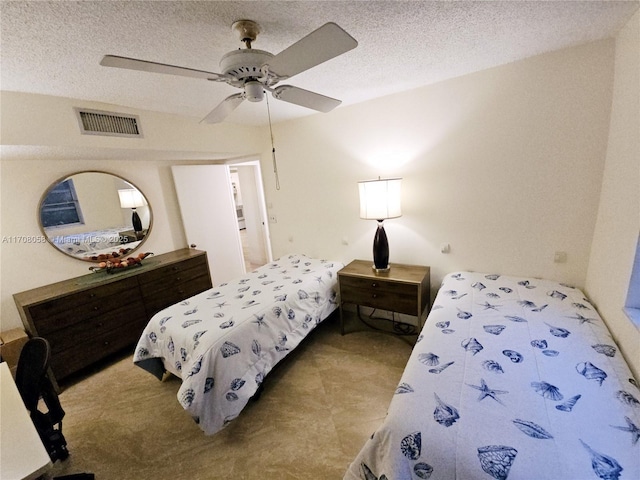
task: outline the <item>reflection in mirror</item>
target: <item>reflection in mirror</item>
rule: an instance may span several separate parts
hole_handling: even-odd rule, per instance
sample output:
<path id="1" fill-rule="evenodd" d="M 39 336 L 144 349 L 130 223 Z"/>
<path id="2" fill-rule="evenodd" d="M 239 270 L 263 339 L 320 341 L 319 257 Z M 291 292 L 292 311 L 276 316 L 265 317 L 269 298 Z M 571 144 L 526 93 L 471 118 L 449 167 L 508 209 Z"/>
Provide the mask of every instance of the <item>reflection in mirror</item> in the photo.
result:
<path id="1" fill-rule="evenodd" d="M 61 252 L 84 261 L 102 261 L 106 255 L 123 251 L 128 254 L 139 247 L 147 237 L 152 225 L 152 212 L 144 195 L 137 187 L 119 176 L 100 171 L 88 171 L 74 174 L 58 180 L 46 191 L 41 200 L 39 208 L 40 227 L 48 241 Z"/>

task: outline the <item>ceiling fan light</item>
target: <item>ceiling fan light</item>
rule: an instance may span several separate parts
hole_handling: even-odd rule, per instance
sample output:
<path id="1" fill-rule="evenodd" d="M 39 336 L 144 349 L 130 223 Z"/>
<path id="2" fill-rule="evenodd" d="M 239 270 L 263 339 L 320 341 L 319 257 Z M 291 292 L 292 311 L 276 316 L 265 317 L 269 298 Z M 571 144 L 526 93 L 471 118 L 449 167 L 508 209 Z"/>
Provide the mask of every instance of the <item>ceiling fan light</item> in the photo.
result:
<path id="1" fill-rule="evenodd" d="M 262 101 L 264 97 L 264 93 L 263 86 L 260 82 L 256 81 L 250 81 L 245 83 L 244 90 L 245 88 L 246 99 L 251 102 L 258 102 Z"/>

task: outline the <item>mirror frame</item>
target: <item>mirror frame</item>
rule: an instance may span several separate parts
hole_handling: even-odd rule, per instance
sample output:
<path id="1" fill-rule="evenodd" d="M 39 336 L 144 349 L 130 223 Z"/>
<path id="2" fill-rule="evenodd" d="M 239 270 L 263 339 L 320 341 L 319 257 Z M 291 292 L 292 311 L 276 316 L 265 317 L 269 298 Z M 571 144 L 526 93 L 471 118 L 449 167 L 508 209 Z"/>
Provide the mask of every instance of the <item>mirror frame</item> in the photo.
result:
<path id="1" fill-rule="evenodd" d="M 69 252 L 64 251 L 52 241 L 42 223 L 41 210 L 45 199 L 54 187 L 66 180 L 71 178 L 76 175 L 88 173 L 96 173 L 108 175 L 116 178 L 130 185 L 141 193 L 145 200 L 149 211 L 149 224 L 147 228 L 147 232 L 138 245 L 132 248 L 126 255 L 129 255 L 141 248 L 148 238 L 152 230 L 154 216 L 152 208 L 147 197 L 137 185 L 123 177 L 117 174 L 100 170 L 84 170 L 73 172 L 58 178 L 52 183 L 47 188 L 42 195 L 38 203 L 37 216 L 37 221 L 44 238 L 55 250 L 69 257 L 83 262 L 98 263 L 103 259 L 82 258 Z M 114 252 L 118 249 L 123 247 L 114 247 Z M 121 245 L 126 247 L 126 244 Z"/>

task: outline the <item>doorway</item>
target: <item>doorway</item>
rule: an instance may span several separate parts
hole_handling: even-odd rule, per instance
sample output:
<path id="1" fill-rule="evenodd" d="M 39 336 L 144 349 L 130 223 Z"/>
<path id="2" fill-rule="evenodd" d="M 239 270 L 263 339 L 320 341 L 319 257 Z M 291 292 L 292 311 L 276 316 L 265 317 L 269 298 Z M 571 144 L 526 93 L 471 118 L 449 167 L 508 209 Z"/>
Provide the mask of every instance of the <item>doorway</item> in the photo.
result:
<path id="1" fill-rule="evenodd" d="M 232 187 L 244 260 L 246 273 L 272 261 L 272 257 L 262 179 L 259 161 L 255 160 L 229 164 Z"/>
<path id="2" fill-rule="evenodd" d="M 272 257 L 262 179 L 259 161 L 237 161 L 222 164 L 173 166 L 172 171 L 182 217 L 187 243 L 207 252 L 210 271 L 214 285 L 236 278 L 260 266 L 272 261 Z M 232 168 L 237 183 L 235 196 L 231 172 Z M 239 204 L 234 200 L 240 196 Z"/>

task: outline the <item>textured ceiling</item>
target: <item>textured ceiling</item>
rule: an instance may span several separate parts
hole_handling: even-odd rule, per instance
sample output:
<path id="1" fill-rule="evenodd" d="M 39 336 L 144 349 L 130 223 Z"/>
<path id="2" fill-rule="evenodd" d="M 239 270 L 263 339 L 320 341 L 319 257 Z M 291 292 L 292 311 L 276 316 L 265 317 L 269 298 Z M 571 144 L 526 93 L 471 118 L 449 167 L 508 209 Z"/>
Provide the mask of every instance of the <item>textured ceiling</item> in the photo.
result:
<path id="1" fill-rule="evenodd" d="M 349 105 L 547 52 L 615 35 L 638 8 L 638 1 L 277 1 L 85 1 L 1 1 L 1 89 L 75 98 L 124 106 L 203 118 L 224 98 L 239 91 L 225 84 L 190 78 L 108 68 L 98 65 L 103 55 L 114 54 L 219 73 L 218 60 L 227 52 L 242 47 L 230 27 L 234 21 L 247 18 L 257 21 L 263 29 L 253 46 L 276 54 L 326 22 L 335 21 L 359 42 L 358 48 L 290 79 L 287 83 L 339 99 Z M 266 104 L 245 102 L 225 121 L 255 125 L 267 122 Z M 316 113 L 301 107 L 271 100 L 271 119 L 278 121 Z"/>

